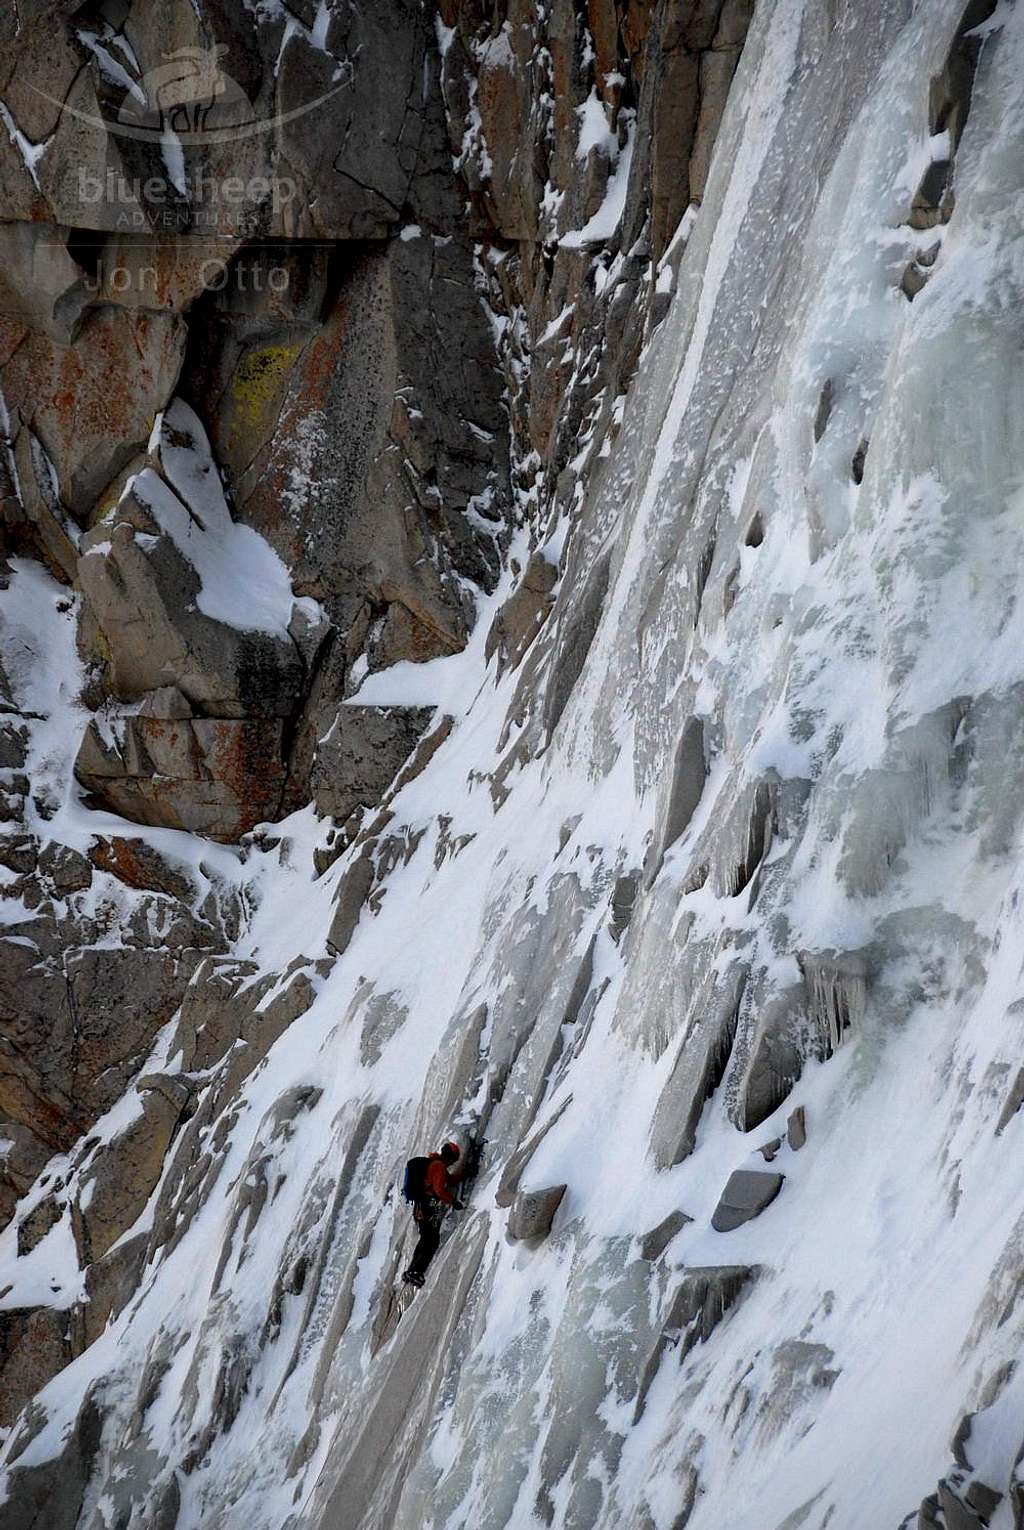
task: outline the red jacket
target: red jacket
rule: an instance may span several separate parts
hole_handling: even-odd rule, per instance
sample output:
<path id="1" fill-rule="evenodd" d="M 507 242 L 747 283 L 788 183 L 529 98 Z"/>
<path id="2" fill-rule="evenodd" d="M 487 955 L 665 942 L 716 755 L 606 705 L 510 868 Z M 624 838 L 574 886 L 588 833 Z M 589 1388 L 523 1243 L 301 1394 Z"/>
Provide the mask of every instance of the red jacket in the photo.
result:
<path id="1" fill-rule="evenodd" d="M 455 1197 L 451 1188 L 445 1163 L 439 1154 L 429 1154 L 429 1160 L 424 1176 L 424 1186 L 425 1192 L 447 1205 L 453 1205 Z"/>

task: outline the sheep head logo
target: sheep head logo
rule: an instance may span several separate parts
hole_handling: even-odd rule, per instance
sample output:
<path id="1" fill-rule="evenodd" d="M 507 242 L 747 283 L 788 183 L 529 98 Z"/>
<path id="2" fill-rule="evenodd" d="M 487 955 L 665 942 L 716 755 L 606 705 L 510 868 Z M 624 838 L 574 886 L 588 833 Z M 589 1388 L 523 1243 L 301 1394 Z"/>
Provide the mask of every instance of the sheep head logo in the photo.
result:
<path id="1" fill-rule="evenodd" d="M 127 94 L 118 114 L 118 124 L 165 133 L 169 131 L 182 138 L 214 132 L 220 127 L 241 126 L 251 117 L 251 107 L 243 89 L 221 68 L 221 59 L 229 50 L 224 43 L 207 47 L 185 47 L 165 55 L 163 63 L 145 72 Z"/>
<path id="2" fill-rule="evenodd" d="M 193 147 L 233 142 L 266 134 L 274 135 L 291 122 L 314 112 L 352 85 L 355 73 L 354 57 L 334 55 L 333 77 L 327 90 L 286 110 L 258 113 L 239 83 L 223 68 L 222 61 L 229 49 L 225 43 L 183 47 L 164 54 L 160 63 L 140 73 L 111 57 L 105 36 L 82 31 L 80 38 L 95 56 L 101 113 L 83 111 L 68 100 L 59 99 L 30 83 L 30 88 L 62 113 L 112 136 L 159 143 L 171 136 Z M 121 97 L 112 110 L 112 96 Z"/>

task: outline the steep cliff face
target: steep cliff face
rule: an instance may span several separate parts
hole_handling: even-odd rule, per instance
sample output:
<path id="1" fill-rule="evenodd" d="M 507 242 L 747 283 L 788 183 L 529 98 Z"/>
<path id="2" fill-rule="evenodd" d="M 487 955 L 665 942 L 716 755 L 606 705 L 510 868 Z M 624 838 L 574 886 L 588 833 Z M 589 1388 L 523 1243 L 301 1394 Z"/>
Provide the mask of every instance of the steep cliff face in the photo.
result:
<path id="1" fill-rule="evenodd" d="M 0 1090 L 6 1140 L 0 1283 L 4 1529 L 557 1527 L 653 1530 L 1020 1526 L 1022 1201 L 1012 1174 L 1020 1130 L 1021 494 L 1024 17 L 1004 0 L 545 5 L 214 5 L 22 5 L 8 21 L 0 142 L 6 577 L 0 613 L 5 794 Z M 467 1211 L 451 1218 L 421 1293 L 401 1285 L 413 1234 L 397 1189 L 406 1157 L 453 1135 L 465 1145 Z M 231 175 L 266 187 L 240 218 L 202 190 Z M 123 179 L 141 226 L 83 195 Z M 183 99 L 181 59 L 213 70 Z"/>
<path id="2" fill-rule="evenodd" d="M 21 7 L 7 19 L 0 163 L 5 191 L 0 292 L 4 544 L 10 553 L 40 561 L 73 595 L 41 669 L 19 657 L 40 588 L 38 570 L 20 570 L 9 600 L 4 863 L 14 944 L 5 947 L 0 1107 L 12 1127 L 3 1171 L 5 1218 L 52 1149 L 69 1147 L 122 1092 L 207 952 L 226 952 L 240 929 L 244 855 L 216 857 L 181 834 L 232 843 L 313 800 L 334 824 L 314 853 L 320 872 L 346 847 L 421 739 L 427 755 L 441 736 L 428 726 L 439 697 L 430 678 L 413 707 L 352 702 L 367 674 L 462 651 L 517 526 L 541 538 L 544 520 L 578 491 L 580 445 L 609 414 L 636 361 L 662 242 L 648 236 L 661 170 L 652 154 L 629 175 L 630 219 L 619 219 L 633 139 L 654 141 L 640 83 L 666 74 L 659 38 L 692 61 L 684 104 L 694 121 L 673 155 L 708 154 L 725 96 L 693 74 L 705 52 L 733 64 L 748 12 L 734 1 L 701 8 L 680 40 L 666 16 L 561 6 L 543 21 L 419 7 L 202 8 L 183 4 Z M 503 665 L 549 611 L 554 564 L 540 555 L 493 637 Z M 615 169 L 621 184 L 598 228 L 589 230 Z M 60 687 L 79 709 L 56 706 Z"/>

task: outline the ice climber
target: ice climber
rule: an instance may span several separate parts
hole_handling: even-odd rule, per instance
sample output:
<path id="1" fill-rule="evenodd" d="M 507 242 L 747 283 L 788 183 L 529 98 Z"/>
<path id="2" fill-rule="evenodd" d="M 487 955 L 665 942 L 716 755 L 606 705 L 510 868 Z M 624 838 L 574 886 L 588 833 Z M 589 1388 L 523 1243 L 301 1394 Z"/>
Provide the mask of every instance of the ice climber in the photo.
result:
<path id="1" fill-rule="evenodd" d="M 425 1273 L 439 1246 L 441 1225 L 447 1208 L 464 1209 L 464 1203 L 457 1195 L 451 1167 L 460 1159 L 460 1149 L 456 1143 L 448 1140 L 438 1153 L 431 1153 L 429 1157 L 410 1160 L 406 1173 L 405 1196 L 412 1201 L 414 1219 L 419 1228 L 419 1238 L 409 1266 L 402 1277 L 405 1282 L 417 1287 L 423 1287 Z"/>

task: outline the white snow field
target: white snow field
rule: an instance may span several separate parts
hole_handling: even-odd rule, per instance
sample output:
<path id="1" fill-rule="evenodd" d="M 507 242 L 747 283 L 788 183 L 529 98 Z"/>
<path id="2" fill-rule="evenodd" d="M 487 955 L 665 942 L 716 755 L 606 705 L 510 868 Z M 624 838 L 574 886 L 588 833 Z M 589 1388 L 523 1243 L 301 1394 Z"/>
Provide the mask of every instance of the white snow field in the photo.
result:
<path id="1" fill-rule="evenodd" d="M 1024 8 L 1003 2 L 985 23 L 969 116 L 952 165 L 956 205 L 949 223 L 918 231 L 907 223 L 923 170 L 945 151 L 929 124 L 929 91 L 960 26 L 965 0 L 838 5 L 818 0 L 760 0 L 667 316 L 654 334 L 573 527 L 551 527 L 549 546 L 565 546 L 556 610 L 520 669 L 496 680 L 483 640 L 513 581 L 507 572 L 462 655 L 368 679 L 358 701 L 434 703 L 456 723 L 424 772 L 393 799 L 371 899 L 333 966 L 308 967 L 317 996 L 234 1094 L 196 1114 L 199 1179 L 173 1154 L 145 1219 L 180 1232 L 154 1241 L 140 1292 L 100 1339 L 43 1391 L 34 1424 L 8 1440 L 8 1484 L 60 1451 L 88 1394 L 104 1414 L 82 1526 L 150 1530 L 174 1477 L 179 1530 L 881 1530 L 958 1523 L 948 1502 L 978 1481 L 1001 1493 L 992 1530 L 1021 1526 L 1010 1488 L 1024 1433 L 1024 1114 L 1012 1111 L 1024 1040 Z M 269 975 L 326 956 L 339 887 L 351 887 L 359 845 L 314 879 L 311 856 L 326 830 L 309 808 L 274 828 L 272 846 L 215 864 L 245 882 L 253 912 L 235 953 Z M 487 1143 L 470 1201 L 396 1328 L 392 1307 L 412 1238 L 397 1188 L 404 1159 L 483 1117 Z M 511 1242 L 498 1185 L 514 1151 L 544 1126 L 521 1187 L 568 1186 L 546 1240 Z M 2 1306 L 38 1300 L 44 1269 L 74 1281 L 69 1228 L 61 1223 L 28 1259 L 16 1259 L 13 1226 L 0 1239 Z M 735 1169 L 784 1174 L 781 1191 L 759 1216 L 723 1233 L 710 1220 Z M 70 620 L 22 566 L 11 589 L 31 584 L 41 673 L 50 651 L 71 667 Z M 73 688 L 43 678 L 53 738 L 70 729 Z M 228 621 L 232 589 L 212 543 L 201 582 Z M 269 568 L 260 626 L 286 623 L 290 590 Z M 690 1218 L 655 1258 L 641 1258 L 640 1239 L 675 1210 Z M 802 1106 L 808 1141 L 760 1156 Z M 910 261 L 940 244 L 911 302 L 899 284 Z M 182 1067 L 172 1022 L 152 1066 Z M 96 1130 L 110 1137 L 138 1105 L 127 1099 Z M 175 835 L 176 854 L 210 862 L 210 847 Z M 928 1520 L 917 1509 L 944 1478 L 947 1496 Z M 956 1466 L 952 1436 L 975 1414 Z"/>

